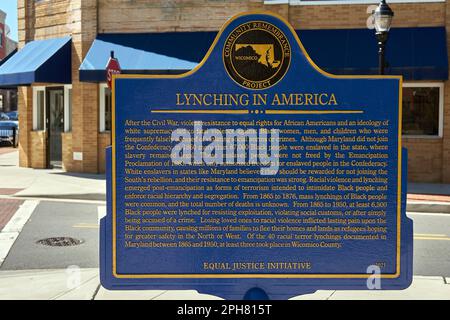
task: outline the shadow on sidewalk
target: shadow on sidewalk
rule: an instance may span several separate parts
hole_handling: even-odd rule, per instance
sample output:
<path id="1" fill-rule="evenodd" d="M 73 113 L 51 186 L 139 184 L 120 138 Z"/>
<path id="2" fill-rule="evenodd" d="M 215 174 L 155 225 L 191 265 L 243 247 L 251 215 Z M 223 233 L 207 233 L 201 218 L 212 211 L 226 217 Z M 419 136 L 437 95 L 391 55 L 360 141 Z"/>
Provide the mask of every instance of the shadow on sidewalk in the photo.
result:
<path id="1" fill-rule="evenodd" d="M 86 179 L 105 180 L 106 178 L 105 174 L 98 174 L 84 173 L 68 172 L 64 172 L 57 171 L 53 172 L 49 172 L 49 174 L 65 176 L 72 177 L 82 178 Z"/>

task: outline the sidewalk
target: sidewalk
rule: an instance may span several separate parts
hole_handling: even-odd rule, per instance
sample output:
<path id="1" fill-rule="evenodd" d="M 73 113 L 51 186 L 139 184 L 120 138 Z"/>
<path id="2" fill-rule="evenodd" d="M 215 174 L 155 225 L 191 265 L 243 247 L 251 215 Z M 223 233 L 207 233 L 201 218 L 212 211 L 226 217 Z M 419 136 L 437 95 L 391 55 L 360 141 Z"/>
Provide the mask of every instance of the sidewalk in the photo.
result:
<path id="1" fill-rule="evenodd" d="M 39 270 L 17 271 L 0 271 L 0 300 L 9 299 L 65 300 L 170 300 L 213 300 L 221 298 L 211 295 L 201 294 L 193 290 L 158 290 L 136 291 L 108 291 L 99 285 L 98 269 L 80 269 L 78 274 L 72 269 L 62 270 Z M 298 300 L 392 300 L 412 299 L 416 300 L 423 299 L 450 300 L 450 278 L 445 279 L 441 277 L 422 277 L 416 276 L 408 289 L 400 290 L 332 291 L 320 290 L 312 294 L 298 296 L 291 299 Z"/>
<path id="2" fill-rule="evenodd" d="M 100 174 L 92 174 L 70 173 L 64 171 L 60 169 L 35 169 L 18 167 L 18 151 L 0 154 L 0 195 L 12 195 L 15 197 L 34 197 L 53 198 L 72 199 L 95 200 L 104 201 L 106 198 L 105 192 L 106 188 L 105 176 Z"/>

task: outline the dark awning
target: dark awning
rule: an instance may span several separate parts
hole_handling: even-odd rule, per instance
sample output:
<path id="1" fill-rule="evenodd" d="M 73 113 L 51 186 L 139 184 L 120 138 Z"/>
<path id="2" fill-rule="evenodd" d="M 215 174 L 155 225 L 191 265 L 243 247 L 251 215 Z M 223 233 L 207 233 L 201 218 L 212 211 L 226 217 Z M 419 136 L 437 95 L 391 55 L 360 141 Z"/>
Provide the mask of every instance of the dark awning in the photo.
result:
<path id="1" fill-rule="evenodd" d="M 390 30 L 386 50 L 386 60 L 388 64 L 385 73 L 395 75 L 403 75 L 405 80 L 448 80 L 448 63 L 446 39 L 446 32 L 444 27 L 418 27 L 416 28 L 394 28 Z M 325 30 L 298 30 L 297 32 L 309 55 L 317 65 L 326 71 L 333 74 L 378 74 L 378 65 L 377 44 L 373 30 L 365 29 L 329 29 Z"/>
<path id="2" fill-rule="evenodd" d="M 114 55 L 119 61 L 123 73 L 164 74 L 173 74 L 182 73 L 192 69 L 202 60 L 213 41 L 217 33 L 215 32 L 171 32 L 167 33 L 127 34 L 99 34 L 93 43 L 80 67 L 80 81 L 102 82 L 106 81 L 106 74 L 105 69 L 110 56 L 110 52 L 114 50 Z"/>
<path id="3" fill-rule="evenodd" d="M 71 83 L 72 79 L 71 74 L 71 37 L 31 41 L 4 63 L 0 67 L 0 86 L 29 85 L 36 82 L 43 83 Z"/>
<path id="4" fill-rule="evenodd" d="M 172 32 L 168 33 L 124 34 L 100 34 L 93 43 L 80 68 L 80 81 L 102 82 L 106 81 L 106 66 L 112 50 L 120 63 L 123 73 L 162 74 L 171 74 L 182 73 L 192 69 L 202 60 L 216 36 L 217 32 Z M 387 46 L 387 53 L 386 60 L 389 65 L 386 69 L 386 74 L 403 75 L 406 80 L 448 80 L 448 65 L 445 27 L 424 27 L 422 28 L 397 28 L 391 29 Z M 297 33 L 309 54 L 319 67 L 333 74 L 378 74 L 378 68 L 377 45 L 373 30 L 365 29 L 322 29 L 320 30 L 298 30 Z"/>

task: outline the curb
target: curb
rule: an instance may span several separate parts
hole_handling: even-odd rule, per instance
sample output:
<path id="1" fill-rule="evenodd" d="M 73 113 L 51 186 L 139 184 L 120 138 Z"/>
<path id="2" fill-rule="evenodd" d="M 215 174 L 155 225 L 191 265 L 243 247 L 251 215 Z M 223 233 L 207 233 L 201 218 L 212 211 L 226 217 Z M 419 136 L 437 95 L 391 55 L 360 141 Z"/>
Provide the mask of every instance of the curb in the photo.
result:
<path id="1" fill-rule="evenodd" d="M 407 201 L 406 211 L 411 212 L 418 212 L 441 213 L 450 214 L 450 203 L 444 202 L 419 201 Z"/>

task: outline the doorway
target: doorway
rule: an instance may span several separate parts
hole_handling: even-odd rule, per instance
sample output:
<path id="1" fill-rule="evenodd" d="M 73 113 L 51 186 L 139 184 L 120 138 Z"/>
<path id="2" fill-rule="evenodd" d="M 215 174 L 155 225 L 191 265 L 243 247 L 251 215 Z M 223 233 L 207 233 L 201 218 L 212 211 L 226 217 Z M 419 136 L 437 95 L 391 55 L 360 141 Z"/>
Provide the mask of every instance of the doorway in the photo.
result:
<path id="1" fill-rule="evenodd" d="M 62 134 L 64 131 L 64 87 L 47 87 L 46 90 L 46 121 L 48 130 L 47 131 L 47 168 L 62 168 Z"/>

